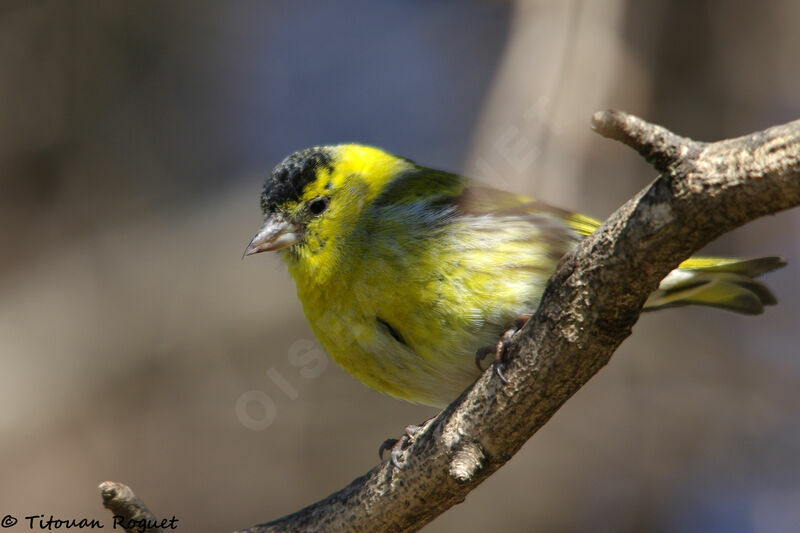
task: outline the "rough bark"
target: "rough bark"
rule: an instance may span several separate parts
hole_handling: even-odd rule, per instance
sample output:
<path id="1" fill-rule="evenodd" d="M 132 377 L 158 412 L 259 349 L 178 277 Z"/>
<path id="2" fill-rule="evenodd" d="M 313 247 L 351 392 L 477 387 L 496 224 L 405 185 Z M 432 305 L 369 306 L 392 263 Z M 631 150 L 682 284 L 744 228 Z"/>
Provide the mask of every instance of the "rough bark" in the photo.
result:
<path id="1" fill-rule="evenodd" d="M 119 522 L 114 522 L 115 527 L 119 523 L 127 533 L 162 533 L 162 529 L 158 527 L 160 523 L 149 510 L 142 501 L 138 499 L 130 488 L 124 484 L 113 482 L 104 482 L 99 485 L 104 506 L 111 511 L 115 518 L 122 517 Z"/>

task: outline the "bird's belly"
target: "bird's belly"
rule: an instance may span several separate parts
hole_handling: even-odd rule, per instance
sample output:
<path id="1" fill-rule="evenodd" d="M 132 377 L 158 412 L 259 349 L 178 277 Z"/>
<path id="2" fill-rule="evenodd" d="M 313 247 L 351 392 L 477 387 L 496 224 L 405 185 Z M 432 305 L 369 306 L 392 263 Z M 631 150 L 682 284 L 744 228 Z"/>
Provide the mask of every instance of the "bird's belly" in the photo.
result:
<path id="1" fill-rule="evenodd" d="M 308 317 L 313 332 L 334 361 L 367 386 L 391 396 L 413 402 L 440 407 L 445 406 L 474 381 L 480 372 L 474 362 L 474 352 L 470 348 L 475 342 L 458 343 L 448 347 L 433 345 L 427 346 L 421 355 L 409 341 L 399 340 L 379 321 L 352 310 L 345 311 L 330 309 L 314 317 Z"/>
<path id="2" fill-rule="evenodd" d="M 443 407 L 453 400 L 481 374 L 475 362 L 475 354 L 479 348 L 494 345 L 504 330 L 514 318 L 535 308 L 538 292 L 525 295 L 518 294 L 510 301 L 507 294 L 498 294 L 498 300 L 491 305 L 477 303 L 462 295 L 474 295 L 473 291 L 440 291 L 434 298 L 429 287 L 404 286 L 399 301 L 388 297 L 391 291 L 384 287 L 377 289 L 379 296 L 369 297 L 370 289 L 354 287 L 346 291 L 316 291 L 314 295 L 301 295 L 305 313 L 313 332 L 334 361 L 367 386 L 394 397 L 421 404 Z"/>

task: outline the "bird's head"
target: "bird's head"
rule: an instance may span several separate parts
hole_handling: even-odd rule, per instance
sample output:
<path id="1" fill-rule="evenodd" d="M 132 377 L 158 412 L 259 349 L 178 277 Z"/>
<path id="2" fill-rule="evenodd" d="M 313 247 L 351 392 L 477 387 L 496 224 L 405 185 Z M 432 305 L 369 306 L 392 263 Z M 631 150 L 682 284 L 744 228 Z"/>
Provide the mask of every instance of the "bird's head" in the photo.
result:
<path id="1" fill-rule="evenodd" d="M 264 223 L 246 249 L 245 256 L 267 251 L 285 251 L 296 260 L 321 261 L 337 243 L 348 236 L 365 210 L 395 176 L 414 167 L 412 162 L 373 147 L 351 144 L 315 147 L 293 153 L 276 166 L 265 182 L 261 198 L 261 207 L 265 218 Z"/>

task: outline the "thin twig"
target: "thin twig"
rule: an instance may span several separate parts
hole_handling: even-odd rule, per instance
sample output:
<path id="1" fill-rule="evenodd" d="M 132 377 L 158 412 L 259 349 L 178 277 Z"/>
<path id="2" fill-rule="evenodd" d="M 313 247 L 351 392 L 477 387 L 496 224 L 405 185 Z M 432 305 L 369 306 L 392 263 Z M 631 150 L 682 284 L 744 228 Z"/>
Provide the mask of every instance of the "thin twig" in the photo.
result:
<path id="1" fill-rule="evenodd" d="M 104 506 L 114 514 L 114 528 L 121 527 L 128 533 L 162 533 L 161 527 L 167 527 L 169 521 L 158 521 L 145 505 L 133 492 L 128 486 L 121 483 L 106 481 L 99 485 Z"/>

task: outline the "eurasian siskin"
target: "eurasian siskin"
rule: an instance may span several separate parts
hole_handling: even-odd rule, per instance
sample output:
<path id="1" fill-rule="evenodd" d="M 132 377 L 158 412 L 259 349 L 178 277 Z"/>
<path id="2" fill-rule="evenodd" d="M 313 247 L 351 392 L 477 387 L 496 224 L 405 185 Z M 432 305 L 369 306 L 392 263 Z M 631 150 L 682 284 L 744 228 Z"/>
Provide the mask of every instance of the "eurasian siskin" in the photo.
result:
<path id="1" fill-rule="evenodd" d="M 366 385 L 397 398 L 439 407 L 448 404 L 480 375 L 474 356 L 481 347 L 492 346 L 515 319 L 533 312 L 559 259 L 600 224 L 594 219 L 546 205 L 538 201 L 478 184 L 459 175 L 419 166 L 413 162 L 372 147 L 350 144 L 310 148 L 290 155 L 267 178 L 260 201 L 266 220 L 244 254 L 279 250 L 297 286 L 297 292 L 313 332 L 333 359 Z M 645 310 L 696 304 L 716 307 L 747 314 L 762 313 L 763 306 L 777 303 L 768 288 L 752 278 L 784 265 L 778 257 L 754 259 L 692 258 L 668 275 L 647 301 Z"/>

